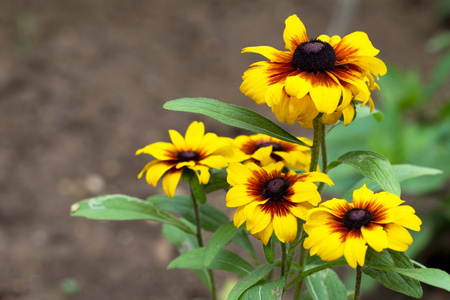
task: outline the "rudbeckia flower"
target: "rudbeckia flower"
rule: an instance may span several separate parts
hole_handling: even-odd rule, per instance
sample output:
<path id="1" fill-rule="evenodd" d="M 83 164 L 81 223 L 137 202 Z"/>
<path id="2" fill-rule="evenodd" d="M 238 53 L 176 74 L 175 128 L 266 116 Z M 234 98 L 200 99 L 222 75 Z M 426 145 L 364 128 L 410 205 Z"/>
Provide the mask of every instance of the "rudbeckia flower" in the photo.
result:
<path id="1" fill-rule="evenodd" d="M 371 43 L 366 33 L 362 32 L 354 32 L 344 37 L 320 35 L 317 39 L 308 39 L 305 27 L 296 15 L 292 15 L 285 20 L 286 25 L 283 36 L 287 51 L 281 51 L 268 46 L 248 47 L 243 49 L 242 53 L 257 53 L 266 57 L 269 61 L 254 62 L 244 74 L 240 90 L 259 104 L 266 103 L 272 110 L 279 121 L 291 124 L 298 120 L 301 125 L 308 128 L 312 126 L 312 121 L 319 113 L 323 113 L 322 120 L 325 124 L 333 124 L 343 115 L 344 124 L 348 124 L 354 119 L 355 111 L 351 101 L 360 102 L 362 106 L 369 102 L 372 111 L 374 106 L 369 91 L 378 88 L 374 76 L 384 75 L 386 71 L 386 66 L 381 60 L 375 57 L 379 52 Z"/>
<path id="2" fill-rule="evenodd" d="M 265 166 L 280 161 L 282 161 L 287 168 L 304 170 L 308 168 L 310 163 L 311 157 L 310 148 L 300 145 L 283 141 L 263 134 L 258 134 L 249 136 L 243 135 L 236 137 L 233 141 L 238 150 L 235 154 L 239 156 L 239 161 L 252 162 L 261 166 Z M 307 145 L 312 145 L 312 141 L 306 138 L 298 138 Z"/>
<path id="3" fill-rule="evenodd" d="M 261 168 L 253 163 L 244 164 L 231 163 L 227 169 L 228 175 L 227 180 L 232 187 L 226 195 L 226 206 L 231 207 L 237 207 L 233 219 L 235 227 L 240 227 L 245 221 L 247 230 L 266 245 L 274 231 L 280 242 L 292 242 L 297 234 L 297 218 L 305 219 L 308 211 L 322 200 L 314 182 L 324 182 L 330 185 L 334 184 L 325 173 L 315 172 L 305 173 L 298 175 L 292 170 L 286 173 L 282 173 L 284 166 L 282 162 L 278 162 Z"/>
<path id="4" fill-rule="evenodd" d="M 172 143 L 162 142 L 156 142 L 136 151 L 136 156 L 143 153 L 153 155 L 157 159 L 148 163 L 143 169 L 138 176 L 139 179 L 146 172 L 146 180 L 150 185 L 155 186 L 160 178 L 164 176 L 162 186 L 165 192 L 169 197 L 173 197 L 183 170 L 188 169 L 195 171 L 201 184 L 208 184 L 210 176 L 209 169 L 212 168 L 220 169 L 226 167 L 228 163 L 227 157 L 232 155 L 232 147 L 228 138 L 219 137 L 213 133 L 205 133 L 204 123 L 195 121 L 189 126 L 184 137 L 175 130 L 168 130 Z"/>
<path id="5" fill-rule="evenodd" d="M 401 252 L 406 251 L 408 246 L 414 241 L 406 228 L 416 231 L 420 231 L 421 220 L 416 216 L 413 207 L 406 205 L 401 205 L 404 201 L 394 194 L 385 192 L 373 193 L 365 185 L 353 193 L 353 203 L 349 203 L 345 200 L 339 199 L 333 199 L 325 202 L 310 211 L 304 227 L 309 236 L 304 240 L 304 247 L 310 250 L 310 255 L 317 254 L 323 261 L 333 261 L 344 255 L 349 265 L 355 269 L 357 265 L 364 266 L 366 251 L 369 246 L 376 251 L 380 252 L 387 248 Z"/>

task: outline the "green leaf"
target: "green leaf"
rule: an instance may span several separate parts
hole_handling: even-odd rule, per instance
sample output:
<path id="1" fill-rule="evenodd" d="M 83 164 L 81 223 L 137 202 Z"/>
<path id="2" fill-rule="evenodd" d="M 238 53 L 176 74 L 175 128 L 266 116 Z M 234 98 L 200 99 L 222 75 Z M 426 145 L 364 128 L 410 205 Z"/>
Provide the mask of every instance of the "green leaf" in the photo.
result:
<path id="1" fill-rule="evenodd" d="M 194 212 L 191 199 L 189 196 L 181 195 L 174 196 L 174 198 L 171 198 L 166 195 L 156 195 L 148 198 L 147 197 L 147 201 L 164 210 L 181 215 L 183 217 L 189 221 L 195 224 L 195 219 Z M 210 204 L 206 203 L 206 204 L 199 205 L 200 217 L 200 224 L 202 228 L 208 231 L 213 232 L 217 230 L 221 226 L 229 221 L 228 217 L 223 213 Z"/>
<path id="2" fill-rule="evenodd" d="M 267 245 L 264 245 L 263 243 L 263 248 L 264 256 L 266 260 L 269 264 L 273 264 L 274 262 L 274 247 L 273 240 L 271 239 L 269 239 L 269 241 Z"/>
<path id="3" fill-rule="evenodd" d="M 279 280 L 272 282 L 258 284 L 245 291 L 239 298 L 241 300 L 276 300 L 281 299 L 281 297 L 285 283 L 284 278 L 279 279 Z"/>
<path id="4" fill-rule="evenodd" d="M 207 200 L 205 191 L 202 184 L 200 184 L 197 176 L 191 176 L 190 181 L 190 185 L 191 191 L 196 200 L 202 204 L 206 203 Z"/>
<path id="5" fill-rule="evenodd" d="M 211 281 L 210 275 L 206 269 L 195 269 L 194 271 L 207 288 L 210 293 L 212 293 L 212 289 L 213 289 Z"/>
<path id="6" fill-rule="evenodd" d="M 438 169 L 418 166 L 414 165 L 406 164 L 398 164 L 392 166 L 394 170 L 397 175 L 399 181 L 401 182 L 414 178 L 422 176 L 435 175 L 442 174 L 443 172 L 444 171 Z"/>
<path id="7" fill-rule="evenodd" d="M 195 248 L 198 248 L 198 243 L 195 235 L 189 234 L 172 225 L 168 224 L 164 224 L 162 230 L 163 235 L 167 238 L 167 240 L 173 244 L 178 249 L 180 253 L 184 253 L 189 251 Z M 196 229 L 194 225 L 185 219 L 179 220 L 187 225 L 194 233 Z"/>
<path id="8" fill-rule="evenodd" d="M 214 191 L 224 189 L 228 189 L 230 186 L 228 182 L 227 181 L 227 174 L 226 169 L 216 170 L 218 169 L 212 169 L 210 170 L 211 176 L 209 182 L 204 187 L 206 193 L 210 193 Z"/>
<path id="9" fill-rule="evenodd" d="M 275 264 L 265 264 L 267 265 L 262 265 L 243 278 L 236 284 L 228 295 L 227 300 L 236 300 L 248 289 L 266 276 L 275 266 Z"/>
<path id="10" fill-rule="evenodd" d="M 245 226 L 241 226 L 236 234 L 233 238 L 232 241 L 241 247 L 249 253 L 253 259 L 257 266 L 260 264 L 259 260 L 252 243 L 251 242 L 249 238 L 248 233 L 245 229 Z"/>
<path id="11" fill-rule="evenodd" d="M 71 210 L 71 215 L 91 219 L 116 220 L 151 220 L 167 224 L 170 224 L 190 234 L 194 234 L 194 232 L 185 224 L 170 214 L 154 205 L 153 204 L 137 198 L 125 195 L 117 194 L 111 195 L 104 195 L 78 202 L 72 205 Z"/>
<path id="12" fill-rule="evenodd" d="M 305 146 L 310 147 L 268 119 L 262 116 L 257 113 L 239 106 L 224 103 L 215 99 L 203 98 L 182 98 L 166 102 L 163 107 L 168 110 L 179 111 L 203 114 L 225 124 L 259 133 L 265 134 L 285 141 Z"/>
<path id="13" fill-rule="evenodd" d="M 245 276 L 249 274 L 254 270 L 253 266 L 243 259 L 235 254 L 227 250 L 221 249 L 212 262 L 206 268 L 204 265 L 204 255 L 207 248 L 201 247 L 185 253 L 176 258 L 169 264 L 168 269 L 178 268 L 203 269 L 216 269 L 223 270 L 229 272 L 234 273 L 241 276 Z"/>
<path id="14" fill-rule="evenodd" d="M 344 163 L 352 166 L 359 173 L 365 177 L 374 181 L 384 190 L 400 196 L 401 191 L 399 182 L 396 174 L 388 159 L 384 155 L 369 151 L 353 151 L 345 154 L 338 158 L 337 162 L 332 164 L 335 168 L 339 163 Z"/>
<path id="15" fill-rule="evenodd" d="M 371 113 L 370 111 L 370 107 L 368 106 L 364 106 L 362 107 L 358 107 L 356 110 L 356 117 L 354 121 L 356 121 L 366 117 L 371 116 L 376 120 L 380 122 L 381 121 L 383 120 L 383 115 L 378 109 L 374 109 Z"/>
<path id="16" fill-rule="evenodd" d="M 402 268 L 392 268 L 388 269 L 401 274 L 407 276 L 425 283 L 439 288 L 444 289 L 450 292 L 450 275 L 442 270 L 430 268 L 405 269 Z"/>
<path id="17" fill-rule="evenodd" d="M 422 176 L 442 174 L 442 171 L 437 169 L 406 164 L 398 164 L 396 165 L 392 165 L 392 167 L 397 176 L 399 183 L 411 179 Z M 366 184 L 367 188 L 373 191 L 380 191 L 381 187 L 373 181 L 364 178 L 359 181 L 344 194 L 343 199 L 351 199 L 353 191 L 360 188 L 364 184 Z"/>
<path id="18" fill-rule="evenodd" d="M 347 294 L 345 286 L 334 271 L 330 269 L 325 269 L 309 276 L 305 278 L 306 285 L 310 294 L 314 300 L 343 300 L 347 299 Z"/>
<path id="19" fill-rule="evenodd" d="M 224 246 L 230 242 L 239 229 L 234 226 L 233 221 L 231 221 L 218 228 L 209 241 L 205 251 L 204 258 L 204 266 L 208 266 L 211 264 L 215 257 Z"/>
<path id="20" fill-rule="evenodd" d="M 423 292 L 419 281 L 408 276 L 392 271 L 392 268 L 413 269 L 413 265 L 407 256 L 403 253 L 390 250 L 385 250 L 379 253 L 369 247 L 367 251 L 365 265 L 362 270 L 366 274 L 377 280 L 386 287 L 393 290 L 407 295 L 413 297 L 418 298 L 422 297 Z"/>

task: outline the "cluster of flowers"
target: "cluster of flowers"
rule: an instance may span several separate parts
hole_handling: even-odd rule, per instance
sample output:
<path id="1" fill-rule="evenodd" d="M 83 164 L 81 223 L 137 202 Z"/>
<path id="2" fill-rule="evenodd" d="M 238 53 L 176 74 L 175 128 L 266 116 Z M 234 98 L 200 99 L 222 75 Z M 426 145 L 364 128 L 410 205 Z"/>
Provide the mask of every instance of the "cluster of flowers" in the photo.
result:
<path id="1" fill-rule="evenodd" d="M 137 154 L 149 154 L 157 158 L 145 166 L 139 175 L 140 178 L 145 173 L 148 184 L 155 186 L 163 175 L 163 188 L 168 196 L 173 197 L 183 171 L 187 169 L 195 171 L 201 184 L 208 184 L 210 177 L 210 168 L 218 169 L 227 168 L 227 180 L 230 186 L 226 196 L 226 206 L 238 208 L 234 215 L 234 225 L 239 228 L 244 223 L 252 235 L 267 244 L 273 233 L 282 242 L 291 242 L 295 239 L 298 229 L 297 218 L 305 221 L 304 230 L 309 236 L 305 239 L 304 247 L 311 250 L 311 255 L 316 254 L 324 261 L 332 261 L 345 255 L 349 265 L 355 268 L 357 264 L 363 267 L 367 244 L 377 251 L 388 248 L 398 251 L 405 251 L 412 242 L 411 236 L 405 228 L 419 231 L 421 222 L 411 206 L 399 205 L 404 202 L 397 196 L 386 192 L 374 193 L 364 186 L 353 193 L 353 204 L 341 199 L 333 199 L 325 202 L 316 207 L 321 201 L 321 197 L 317 189 L 316 182 L 323 182 L 331 186 L 333 182 L 326 174 L 319 172 L 302 172 L 309 166 L 310 156 L 308 147 L 290 143 L 260 134 L 248 136 L 240 136 L 234 139 L 220 137 L 213 133 L 205 133 L 204 123 L 195 121 L 188 127 L 185 137 L 173 129 L 169 131 L 172 143 L 158 142 L 138 150 Z M 305 143 L 312 144 L 307 138 L 301 138 Z"/>
<path id="2" fill-rule="evenodd" d="M 213 133 L 205 133 L 204 123 L 194 121 L 188 128 L 185 137 L 173 129 L 169 131 L 172 143 L 158 142 L 138 150 L 137 154 L 149 154 L 157 158 L 145 166 L 139 177 L 145 174 L 147 182 L 154 187 L 162 176 L 162 187 L 168 196 L 173 197 L 183 171 L 189 169 L 196 173 L 200 184 L 207 184 L 210 179 L 210 169 L 227 169 L 227 180 L 230 186 L 226 196 L 226 206 L 235 208 L 234 223 L 237 228 L 246 223 L 246 229 L 266 245 L 273 234 L 283 243 L 293 242 L 298 233 L 298 219 L 304 220 L 303 229 L 308 235 L 303 245 L 312 255 L 317 254 L 323 261 L 332 261 L 344 256 L 351 267 L 364 266 L 366 250 L 369 246 L 378 252 L 387 248 L 404 252 L 412 242 L 411 234 L 404 228 L 419 231 L 421 223 L 413 208 L 407 205 L 398 196 L 386 192 L 374 193 L 364 186 L 354 191 L 352 203 L 336 198 L 322 203 L 316 182 L 333 185 L 332 180 L 324 173 L 316 170 L 308 173 L 311 157 L 308 147 L 290 143 L 260 134 L 248 136 L 240 136 L 235 139 L 220 137 Z M 317 39 L 309 40 L 304 26 L 296 15 L 287 18 L 284 35 L 287 51 L 280 51 L 268 46 L 244 48 L 243 52 L 259 53 L 271 61 L 254 62 L 244 74 L 240 90 L 259 104 L 267 103 L 280 122 L 292 124 L 297 120 L 304 128 L 312 128 L 314 119 L 319 118 L 323 124 L 335 124 L 340 118 L 346 126 L 354 119 L 356 103 L 360 102 L 362 107 L 368 102 L 372 111 L 374 105 L 370 95 L 371 90 L 378 88 L 374 77 L 386 74 L 386 65 L 376 57 L 379 51 L 373 47 L 366 34 L 362 32 L 355 32 L 344 37 L 320 35 Z M 311 140 L 300 138 L 305 144 L 312 145 Z"/>

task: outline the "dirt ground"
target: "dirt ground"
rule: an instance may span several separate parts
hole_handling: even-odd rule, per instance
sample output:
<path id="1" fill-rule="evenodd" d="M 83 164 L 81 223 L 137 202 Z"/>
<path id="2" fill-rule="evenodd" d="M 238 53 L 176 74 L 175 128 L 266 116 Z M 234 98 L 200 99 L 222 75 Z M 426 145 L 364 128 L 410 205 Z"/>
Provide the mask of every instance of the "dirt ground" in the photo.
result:
<path id="1" fill-rule="evenodd" d="M 204 96 L 244 106 L 273 118 L 268 107 L 258 106 L 239 92 L 242 72 L 259 56 L 239 53 L 244 46 L 270 45 L 282 50 L 284 46 L 282 35 L 285 17 L 295 13 L 303 20 L 311 38 L 328 31 L 336 6 L 335 1 L 202 0 L 141 0 L 63 0 L 0 0 L 0 300 L 47 300 L 60 299 L 87 300 L 156 299 L 207 299 L 206 291 L 192 272 L 185 270 L 165 270 L 168 263 L 177 255 L 176 251 L 161 235 L 159 225 L 142 221 L 128 222 L 93 221 L 69 216 L 70 207 L 75 201 L 105 193 L 123 193 L 143 198 L 161 192 L 160 186 L 153 188 L 135 177 L 151 157 L 134 157 L 135 150 L 150 143 L 168 140 L 167 129 L 176 129 L 183 132 L 192 120 L 204 120 L 207 130 L 226 136 L 234 136 L 244 132 L 223 126 L 213 120 L 195 115 L 164 111 L 162 106 L 165 101 L 182 97 Z M 437 55 L 426 52 L 425 45 L 430 37 L 444 29 L 432 12 L 434 1 L 416 0 L 380 1 L 359 1 L 344 33 L 359 30 L 366 31 L 384 60 L 402 67 L 420 66 L 428 70 Z M 297 125 L 290 129 L 292 133 L 311 135 Z M 231 275 L 222 274 L 220 284 Z"/>

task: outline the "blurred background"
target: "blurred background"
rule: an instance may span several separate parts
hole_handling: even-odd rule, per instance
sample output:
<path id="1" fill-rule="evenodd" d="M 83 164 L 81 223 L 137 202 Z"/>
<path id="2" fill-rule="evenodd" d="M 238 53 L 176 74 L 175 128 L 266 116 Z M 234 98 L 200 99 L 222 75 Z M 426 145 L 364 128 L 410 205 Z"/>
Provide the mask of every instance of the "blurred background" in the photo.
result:
<path id="1" fill-rule="evenodd" d="M 376 105 L 384 114 L 384 122 L 378 122 L 370 117 L 348 126 L 345 134 L 336 129 L 330 155 L 332 160 L 349 150 L 373 150 L 388 156 L 393 163 L 408 163 L 443 169 L 443 174 L 405 183 L 404 196 L 427 224 L 421 241 L 414 251 L 414 258 L 429 266 L 450 270 L 450 200 L 449 196 L 450 138 L 449 74 L 450 70 L 450 4 L 448 0 L 315 1 L 221 0 L 130 0 L 126 1 L 110 0 L 0 0 L 0 299 L 77 299 L 207 299 L 207 292 L 193 272 L 186 270 L 165 270 L 168 264 L 178 253 L 160 233 L 161 225 L 143 221 L 127 222 L 95 221 L 70 217 L 70 207 L 75 201 L 107 193 L 122 193 L 142 198 L 162 192 L 160 186 L 153 188 L 135 177 L 151 157 L 134 157 L 135 150 L 157 141 L 168 141 L 168 129 L 175 129 L 183 133 L 192 120 L 204 120 L 207 130 L 231 137 L 246 133 L 202 116 L 162 110 L 163 102 L 182 97 L 209 97 L 255 110 L 275 121 L 268 107 L 257 105 L 238 91 L 242 74 L 250 64 L 262 58 L 252 54 L 240 55 L 241 49 L 246 46 L 269 45 L 279 49 L 285 48 L 282 36 L 285 19 L 295 12 L 304 23 L 311 39 L 323 33 L 344 35 L 357 30 L 366 32 L 388 66 L 388 74 L 380 81 L 381 91 L 373 93 Z M 447 299 L 448 293 L 425 287 L 424 299 Z M 297 125 L 287 127 L 292 134 L 311 137 L 312 133 Z M 329 174 L 336 181 L 353 180 L 354 173 Z M 396 299 L 408 299 L 383 288 L 381 294 Z M 222 286 L 231 275 L 221 274 L 218 281 Z M 224 212 L 231 216 L 233 212 L 223 207 Z M 180 184 L 178 192 L 185 192 Z"/>

